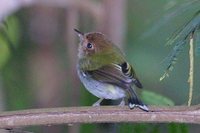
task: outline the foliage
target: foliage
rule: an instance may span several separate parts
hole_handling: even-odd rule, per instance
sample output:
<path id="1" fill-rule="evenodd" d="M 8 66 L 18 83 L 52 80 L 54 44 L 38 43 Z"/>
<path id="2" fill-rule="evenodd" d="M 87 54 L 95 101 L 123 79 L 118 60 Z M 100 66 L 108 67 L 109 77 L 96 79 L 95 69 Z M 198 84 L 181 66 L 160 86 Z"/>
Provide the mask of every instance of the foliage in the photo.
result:
<path id="1" fill-rule="evenodd" d="M 157 93 L 145 90 L 143 90 L 141 96 L 141 97 L 146 104 L 151 105 L 158 105 L 173 106 L 174 104 L 174 102 L 170 99 L 162 95 L 158 94 Z"/>
<path id="2" fill-rule="evenodd" d="M 5 65 L 10 57 L 10 53 L 11 55 L 10 50 L 8 45 L 8 41 L 7 43 L 6 41 L 0 34 L 0 69 L 5 66 Z"/>
<path id="3" fill-rule="evenodd" d="M 172 51 L 168 56 L 166 59 L 167 59 L 168 64 L 164 74 L 160 79 L 161 80 L 162 80 L 167 76 L 169 76 L 169 71 L 172 71 L 174 66 L 177 61 L 177 57 L 182 50 L 185 45 L 188 44 L 189 40 L 189 36 L 193 36 L 196 41 L 195 40 L 196 47 L 196 51 L 197 55 L 199 52 L 199 38 L 200 20 L 200 11 L 198 11 L 188 23 L 183 26 L 176 32 L 171 36 L 167 42 L 167 45 L 175 45 Z"/>
<path id="4" fill-rule="evenodd" d="M 1 24 L 0 33 L 0 69 L 6 64 L 8 60 L 9 60 L 14 48 L 19 42 L 20 37 L 19 28 L 19 23 L 17 17 L 13 16 L 10 17 L 6 19 L 8 20 L 3 21 L 5 22 Z"/>

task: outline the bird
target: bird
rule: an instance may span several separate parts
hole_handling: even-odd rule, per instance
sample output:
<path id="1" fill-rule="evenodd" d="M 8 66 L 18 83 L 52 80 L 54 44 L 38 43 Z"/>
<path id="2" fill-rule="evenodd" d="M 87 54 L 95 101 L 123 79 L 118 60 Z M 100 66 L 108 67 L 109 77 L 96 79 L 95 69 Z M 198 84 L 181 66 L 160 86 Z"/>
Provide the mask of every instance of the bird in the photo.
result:
<path id="1" fill-rule="evenodd" d="M 119 106 L 125 106 L 125 99 L 127 99 L 128 107 L 131 109 L 138 107 L 144 111 L 149 111 L 148 107 L 139 99 L 135 91 L 135 88 L 141 88 L 143 87 L 141 83 L 137 77 L 135 72 L 132 66 L 126 61 L 124 53 L 110 40 L 103 33 L 99 32 L 92 32 L 84 33 L 76 29 L 74 29 L 80 40 L 78 48 L 77 74 L 80 80 L 88 91 L 95 96 L 100 99 L 92 105 L 95 106 L 100 106 L 101 102 L 105 99 L 117 100 L 120 99 L 121 101 Z"/>

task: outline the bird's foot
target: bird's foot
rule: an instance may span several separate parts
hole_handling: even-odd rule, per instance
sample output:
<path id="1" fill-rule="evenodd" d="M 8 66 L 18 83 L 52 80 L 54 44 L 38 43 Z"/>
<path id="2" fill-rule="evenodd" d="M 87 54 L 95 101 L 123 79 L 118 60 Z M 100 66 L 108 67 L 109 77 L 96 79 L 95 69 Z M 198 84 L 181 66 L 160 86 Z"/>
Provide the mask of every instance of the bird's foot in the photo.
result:
<path id="1" fill-rule="evenodd" d="M 100 106 L 100 104 L 103 100 L 103 98 L 101 98 L 91 106 L 96 107 Z"/>
<path id="2" fill-rule="evenodd" d="M 125 106 L 125 102 L 124 98 L 123 98 L 118 106 L 122 107 Z"/>

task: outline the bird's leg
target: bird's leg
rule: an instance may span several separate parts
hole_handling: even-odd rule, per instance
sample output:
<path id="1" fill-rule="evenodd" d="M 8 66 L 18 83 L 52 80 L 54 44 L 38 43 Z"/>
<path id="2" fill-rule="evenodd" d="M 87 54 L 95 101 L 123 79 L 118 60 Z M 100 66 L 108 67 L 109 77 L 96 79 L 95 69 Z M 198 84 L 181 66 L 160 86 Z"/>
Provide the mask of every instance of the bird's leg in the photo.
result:
<path id="1" fill-rule="evenodd" d="M 100 104 L 103 100 L 105 98 L 101 98 L 91 106 L 97 107 L 95 106 L 100 106 Z"/>
<path id="2" fill-rule="evenodd" d="M 123 97 L 119 105 L 117 105 L 121 107 L 125 106 L 125 101 Z"/>

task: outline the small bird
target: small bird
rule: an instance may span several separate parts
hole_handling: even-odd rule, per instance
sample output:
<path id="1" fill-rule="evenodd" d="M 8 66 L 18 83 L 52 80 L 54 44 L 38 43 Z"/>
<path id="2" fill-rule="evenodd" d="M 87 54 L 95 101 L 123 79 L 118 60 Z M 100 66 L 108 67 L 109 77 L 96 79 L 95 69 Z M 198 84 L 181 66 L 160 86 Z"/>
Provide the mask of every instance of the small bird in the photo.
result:
<path id="1" fill-rule="evenodd" d="M 142 88 L 142 85 L 136 76 L 135 72 L 132 67 L 125 59 L 124 55 L 117 46 L 113 44 L 110 40 L 107 39 L 105 35 L 99 32 L 95 32 L 85 33 L 85 34 L 76 29 L 74 29 L 78 36 L 79 36 L 80 42 L 78 51 L 78 55 L 77 72 L 80 79 L 83 84 L 88 91 L 97 97 L 100 98 L 97 102 L 92 105 L 95 106 L 99 106 L 103 99 L 110 99 L 114 100 L 121 99 L 120 106 L 125 106 L 125 99 L 127 96 L 128 105 L 130 109 L 137 107 L 145 111 L 149 111 L 148 107 L 144 104 L 142 102 L 137 96 L 134 90 L 134 86 L 139 87 L 137 88 Z"/>

